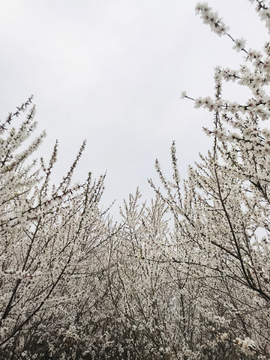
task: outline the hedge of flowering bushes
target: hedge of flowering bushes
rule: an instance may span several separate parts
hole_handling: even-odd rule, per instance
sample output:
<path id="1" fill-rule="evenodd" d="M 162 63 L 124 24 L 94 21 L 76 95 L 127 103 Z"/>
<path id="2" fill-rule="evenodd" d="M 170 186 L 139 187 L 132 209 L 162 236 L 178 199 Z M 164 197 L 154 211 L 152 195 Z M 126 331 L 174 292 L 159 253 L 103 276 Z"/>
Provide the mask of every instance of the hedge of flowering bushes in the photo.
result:
<path id="1" fill-rule="evenodd" d="M 157 160 L 155 164 L 162 187 L 149 180 L 155 195 L 150 205 L 141 204 L 139 189 L 125 201 L 121 209 L 122 222 L 115 224 L 99 206 L 104 187 L 104 175 L 95 182 L 89 173 L 82 184 L 73 184 L 72 175 L 85 147 L 84 141 L 69 171 L 58 185 L 51 185 L 51 172 L 57 160 L 57 141 L 48 164 L 43 159 L 31 161 L 32 155 L 45 137 L 44 132 L 25 147 L 25 142 L 33 133 L 36 125 L 31 97 L 0 125 L 0 359 L 90 359 L 202 359 L 270 359 L 270 239 L 270 132 L 268 124 L 270 113 L 270 97 L 267 93 L 270 77 L 270 43 L 266 43 L 263 52 L 245 48 L 246 40 L 233 38 L 219 16 L 206 4 L 199 3 L 195 10 L 217 35 L 230 37 L 235 50 L 245 54 L 246 62 L 238 71 L 217 67 L 214 72 L 215 97 L 193 98 L 183 92 L 182 97 L 194 101 L 195 108 L 202 107 L 211 112 L 213 119 L 212 128 L 204 128 L 204 132 L 213 139 L 213 146 L 189 172 L 187 179 L 182 181 L 179 175 L 175 142 L 171 146 L 172 179 L 167 181 Z M 250 89 L 252 96 L 244 103 L 231 102 L 222 97 L 223 82 L 232 81 Z M 256 0 L 256 9 L 270 33 L 270 10 L 264 1 Z M 22 120 L 17 126 L 17 117 Z"/>

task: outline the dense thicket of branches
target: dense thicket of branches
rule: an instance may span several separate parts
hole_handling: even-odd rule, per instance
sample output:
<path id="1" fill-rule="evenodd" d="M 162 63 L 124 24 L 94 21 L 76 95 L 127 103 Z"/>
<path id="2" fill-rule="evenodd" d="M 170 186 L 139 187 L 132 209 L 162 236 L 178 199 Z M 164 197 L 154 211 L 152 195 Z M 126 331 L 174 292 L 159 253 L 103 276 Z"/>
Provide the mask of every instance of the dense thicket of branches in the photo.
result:
<path id="1" fill-rule="evenodd" d="M 246 63 L 238 71 L 216 67 L 215 72 L 215 97 L 193 99 L 183 92 L 183 97 L 193 100 L 196 107 L 204 107 L 214 114 L 213 128 L 203 130 L 214 139 L 212 148 L 194 167 L 190 167 L 188 179 L 181 181 L 178 170 L 175 143 L 171 149 L 173 175 L 171 181 L 167 181 L 157 160 L 156 168 L 163 186 L 162 190 L 150 181 L 156 195 L 149 206 L 141 205 L 139 190 L 125 202 L 121 210 L 122 220 L 119 226 L 114 224 L 98 209 L 104 183 L 103 175 L 98 181 L 92 181 L 90 172 L 84 184 L 72 184 L 73 172 L 85 147 L 84 142 L 68 173 L 58 185 L 51 186 L 50 177 L 57 155 L 57 142 L 48 165 L 43 160 L 30 162 L 31 156 L 44 138 L 44 132 L 25 149 L 20 150 L 25 140 L 33 133 L 36 124 L 33 119 L 35 110 L 31 98 L 7 118 L 0 128 L 0 359 L 150 359 L 228 359 L 270 359 L 270 190 L 270 131 L 265 125 L 270 115 L 270 98 L 265 90 L 270 81 L 270 43 L 265 44 L 264 53 L 250 49 L 246 51 L 244 39 L 233 39 L 225 25 L 207 4 L 198 4 L 196 10 L 218 35 L 228 35 L 234 44 L 234 48 L 246 55 Z M 225 100 L 222 96 L 223 80 L 236 82 L 251 89 L 252 97 L 242 104 Z M 264 2 L 256 0 L 257 10 L 270 32 L 270 11 Z M 26 111 L 26 118 L 16 129 L 16 118 Z"/>

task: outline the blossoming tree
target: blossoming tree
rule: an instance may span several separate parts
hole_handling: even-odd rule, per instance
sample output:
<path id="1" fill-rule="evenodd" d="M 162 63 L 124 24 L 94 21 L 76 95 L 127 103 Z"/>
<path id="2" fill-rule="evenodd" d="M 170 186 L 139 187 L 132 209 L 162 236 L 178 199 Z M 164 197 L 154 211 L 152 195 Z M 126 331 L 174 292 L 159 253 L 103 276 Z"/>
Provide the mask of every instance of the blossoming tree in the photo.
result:
<path id="1" fill-rule="evenodd" d="M 235 50 L 245 53 L 247 63 L 238 70 L 223 69 L 218 66 L 215 70 L 215 98 L 210 97 L 193 99 L 184 92 L 182 96 L 195 101 L 195 107 L 203 107 L 214 114 L 213 129 L 204 129 L 206 134 L 213 137 L 213 147 L 206 157 L 201 155 L 201 162 L 189 168 L 189 177 L 183 184 L 183 193 L 181 193 L 177 163 L 175 145 L 172 146 L 173 183 L 166 181 L 157 161 L 156 167 L 168 195 L 162 195 L 159 189 L 152 185 L 168 206 L 173 215 L 176 232 L 173 251 L 170 257 L 170 262 L 188 265 L 192 269 L 194 282 L 197 278 L 204 290 L 201 299 L 201 308 L 197 314 L 206 328 L 215 335 L 211 342 L 207 340 L 200 350 L 204 357 L 209 356 L 223 342 L 253 358 L 270 358 L 269 317 L 270 291 L 269 282 L 270 271 L 269 248 L 269 196 L 270 132 L 265 123 L 270 114 L 270 98 L 266 90 L 270 80 L 270 44 L 266 42 L 263 53 L 251 49 L 247 50 L 243 39 L 234 39 L 228 32 L 228 28 L 206 3 L 198 3 L 196 10 L 206 24 L 210 25 L 212 31 L 221 36 L 226 35 L 233 41 Z M 226 100 L 222 96 L 222 86 L 224 81 L 232 81 L 251 89 L 252 97 L 242 104 Z M 263 1 L 257 1 L 257 10 L 270 32 L 270 10 Z M 188 255 L 188 261 L 179 256 L 178 243 Z"/>
<path id="2" fill-rule="evenodd" d="M 47 358 L 56 353 L 55 346 L 58 346 L 57 351 L 65 354 L 67 340 L 72 344 L 78 336 L 80 319 L 79 307 L 84 296 L 77 297 L 82 291 L 83 285 L 93 269 L 89 265 L 108 235 L 98 204 L 103 191 L 104 176 L 92 184 L 90 172 L 84 184 L 71 185 L 72 175 L 85 146 L 84 142 L 68 173 L 58 186 L 50 186 L 50 175 L 57 156 L 57 144 L 56 142 L 48 167 L 42 158 L 40 169 L 35 170 L 36 161 L 26 163 L 30 156 L 37 148 L 45 136 L 44 132 L 33 141 L 27 149 L 20 151 L 20 147 L 35 129 L 36 124 L 33 119 L 35 108 L 31 108 L 18 130 L 11 126 L 19 115 L 31 105 L 32 97 L 13 114 L 10 114 L 5 122 L 1 125 L 0 154 L 0 195 L 0 260 L 1 264 L 0 281 L 1 294 L 0 301 L 0 348 L 1 358 L 29 358 L 31 354 L 37 358 Z M 79 323 L 75 332 L 75 322 Z M 59 339 L 63 346 L 59 348 Z M 97 265 L 94 271 L 98 271 Z"/>

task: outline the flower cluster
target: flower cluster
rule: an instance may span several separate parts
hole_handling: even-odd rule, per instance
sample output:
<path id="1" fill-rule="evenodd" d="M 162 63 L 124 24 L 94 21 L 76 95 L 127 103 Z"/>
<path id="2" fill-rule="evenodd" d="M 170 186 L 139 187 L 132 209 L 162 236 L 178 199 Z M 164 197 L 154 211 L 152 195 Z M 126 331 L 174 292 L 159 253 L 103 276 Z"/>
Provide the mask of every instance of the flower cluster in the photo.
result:
<path id="1" fill-rule="evenodd" d="M 204 23 L 210 25 L 212 31 L 213 31 L 219 35 L 219 36 L 226 35 L 229 29 L 224 23 L 221 18 L 218 17 L 218 14 L 211 11 L 212 9 L 213 8 L 209 7 L 207 3 L 198 3 L 195 9 L 197 14 L 200 14 L 201 18 L 202 18 Z"/>
<path id="2" fill-rule="evenodd" d="M 253 351 L 253 352 L 256 351 L 256 347 L 255 342 L 248 337 L 247 337 L 243 340 L 242 340 L 239 338 L 236 339 L 235 342 L 241 349 L 244 353 L 249 354 Z"/>

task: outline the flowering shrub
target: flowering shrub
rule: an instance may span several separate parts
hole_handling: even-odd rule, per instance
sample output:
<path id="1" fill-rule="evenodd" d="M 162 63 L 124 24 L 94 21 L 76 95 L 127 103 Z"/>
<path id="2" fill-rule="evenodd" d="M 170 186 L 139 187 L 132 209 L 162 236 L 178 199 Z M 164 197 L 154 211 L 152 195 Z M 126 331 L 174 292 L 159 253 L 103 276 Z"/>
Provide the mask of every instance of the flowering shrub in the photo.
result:
<path id="1" fill-rule="evenodd" d="M 1 130 L 0 199 L 0 286 L 1 290 L 0 305 L 0 338 L 1 358 L 31 358 L 30 353 L 38 358 L 49 358 L 50 354 L 54 354 L 58 338 L 63 342 L 62 351 L 70 344 L 77 342 L 79 328 L 79 307 L 84 296 L 81 291 L 86 284 L 86 278 L 93 270 L 88 264 L 97 253 L 109 234 L 104 232 L 106 227 L 98 207 L 103 188 L 104 176 L 96 183 L 91 183 L 91 173 L 84 184 L 71 185 L 72 174 L 85 146 L 84 142 L 68 173 L 58 186 L 49 187 L 50 174 L 57 157 L 57 144 L 56 142 L 48 167 L 41 158 L 41 167 L 35 171 L 36 160 L 27 165 L 26 161 L 43 140 L 45 133 L 36 138 L 26 150 L 19 152 L 19 148 L 32 133 L 36 124 L 33 120 L 35 107 L 31 108 L 18 130 L 14 127 L 10 128 L 18 115 L 31 105 L 32 97 L 24 104 L 1 125 Z M 92 286 L 92 282 L 87 281 L 87 286 Z"/>

